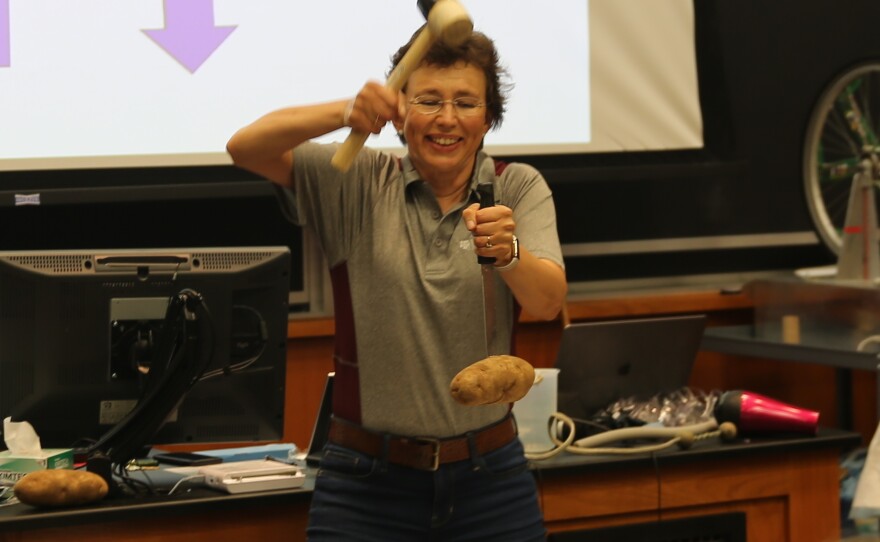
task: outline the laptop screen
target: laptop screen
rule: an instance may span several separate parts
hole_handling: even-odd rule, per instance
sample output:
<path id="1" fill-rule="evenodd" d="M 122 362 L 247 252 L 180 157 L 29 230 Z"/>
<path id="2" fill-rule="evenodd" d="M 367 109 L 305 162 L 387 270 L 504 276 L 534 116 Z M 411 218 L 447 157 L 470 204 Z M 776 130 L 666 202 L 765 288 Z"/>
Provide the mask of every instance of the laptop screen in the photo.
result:
<path id="1" fill-rule="evenodd" d="M 559 369 L 557 410 L 573 418 L 588 419 L 617 400 L 633 397 L 640 400 L 687 386 L 693 364 L 701 341 L 706 320 L 706 315 L 680 316 L 579 323 L 570 324 L 564 328 L 555 367 Z"/>
<path id="2" fill-rule="evenodd" d="M 329 435 L 330 419 L 332 412 L 332 398 L 334 373 L 330 372 L 327 376 L 321 401 L 313 429 L 306 460 L 307 466 L 317 466 L 323 454 L 323 449 L 327 441 Z"/>

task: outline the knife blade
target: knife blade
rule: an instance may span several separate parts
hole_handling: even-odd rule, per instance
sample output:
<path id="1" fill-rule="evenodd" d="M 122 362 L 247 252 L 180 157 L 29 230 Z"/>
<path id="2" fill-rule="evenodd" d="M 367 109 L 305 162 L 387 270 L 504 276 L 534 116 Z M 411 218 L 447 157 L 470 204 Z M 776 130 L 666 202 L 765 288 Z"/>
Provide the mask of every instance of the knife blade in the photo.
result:
<path id="1" fill-rule="evenodd" d="M 492 257 L 478 256 L 477 261 L 481 265 L 482 287 L 484 311 L 484 328 L 487 358 L 492 355 L 496 331 L 495 296 L 495 276 L 494 265 L 496 258 Z M 495 206 L 493 183 L 489 182 L 478 183 L 477 190 L 480 202 L 480 209 Z"/>

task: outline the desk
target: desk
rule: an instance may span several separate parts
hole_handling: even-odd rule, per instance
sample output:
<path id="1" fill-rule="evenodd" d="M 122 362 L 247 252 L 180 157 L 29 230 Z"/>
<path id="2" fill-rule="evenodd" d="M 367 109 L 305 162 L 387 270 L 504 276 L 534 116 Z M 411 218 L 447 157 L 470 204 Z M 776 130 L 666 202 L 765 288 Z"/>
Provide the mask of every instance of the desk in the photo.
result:
<path id="1" fill-rule="evenodd" d="M 281 540 L 297 541 L 304 540 L 312 481 L 308 480 L 304 488 L 235 495 L 229 495 L 206 488 L 199 488 L 168 497 L 147 497 L 108 499 L 92 506 L 42 511 L 23 504 L 0 508 L 0 542 L 187 542 L 208 540 L 214 542 L 270 541 Z"/>
<path id="2" fill-rule="evenodd" d="M 702 350 L 734 355 L 831 366 L 836 368 L 836 388 L 839 426 L 848 429 L 853 427 L 852 416 L 851 369 L 864 370 L 874 372 L 880 370 L 877 354 L 857 351 L 853 348 L 851 336 L 836 336 L 832 330 L 820 335 L 813 334 L 805 337 L 798 343 L 784 342 L 780 333 L 771 333 L 752 325 L 714 327 L 706 329 L 701 344 Z M 877 379 L 878 392 L 876 410 L 878 419 L 880 417 L 880 379 Z"/>
<path id="3" fill-rule="evenodd" d="M 779 440 L 766 439 L 728 444 L 700 442 L 691 450 L 668 450 L 652 456 L 583 456 L 566 453 L 535 464 L 534 471 L 539 484 L 546 523 L 551 533 L 630 523 L 738 511 L 746 512 L 748 542 L 822 542 L 839 538 L 839 458 L 842 451 L 858 444 L 861 438 L 855 433 L 823 428 L 817 437 Z M 244 540 L 304 540 L 311 481 L 302 489 L 231 496 L 204 489 L 171 497 L 136 500 L 105 501 L 94 506 L 46 512 L 22 505 L 0 508 L 0 542 L 118 542 L 188 542 L 199 539 L 214 542 L 240 542 Z"/>
<path id="4" fill-rule="evenodd" d="M 840 368 L 878 371 L 878 356 L 874 353 L 857 351 L 831 332 L 821 337 L 808 338 L 799 343 L 784 342 L 780 336 L 761 334 L 754 325 L 710 327 L 706 329 L 701 344 L 701 349 L 729 354 L 799 362 L 814 363 Z"/>
<path id="5" fill-rule="evenodd" d="M 823 542 L 840 539 L 839 501 L 840 455 L 842 450 L 859 445 L 859 434 L 822 428 L 818 436 L 785 440 L 757 439 L 731 444 L 699 442 L 692 449 L 657 453 L 654 458 L 644 456 L 626 457 L 564 455 L 543 463 L 536 472 L 539 478 L 546 523 L 551 532 L 575 530 L 731 512 L 745 512 L 748 542 Z"/>
<path id="6" fill-rule="evenodd" d="M 852 429 L 857 418 L 862 417 L 861 433 L 869 441 L 880 416 L 880 381 L 877 377 L 878 363 L 876 342 L 880 337 L 880 289 L 846 281 L 806 281 L 789 278 L 783 279 L 754 281 L 747 288 L 754 303 L 754 319 L 751 325 L 724 326 L 707 328 L 702 345 L 704 351 L 769 360 L 789 361 L 831 367 L 836 384 L 834 403 L 838 413 L 838 426 Z M 874 386 L 861 389 L 870 395 L 853 394 L 853 386 L 863 384 L 853 380 L 853 370 L 873 372 Z M 854 407 L 853 398 L 866 397 Z M 872 412 L 869 420 L 864 413 Z"/>

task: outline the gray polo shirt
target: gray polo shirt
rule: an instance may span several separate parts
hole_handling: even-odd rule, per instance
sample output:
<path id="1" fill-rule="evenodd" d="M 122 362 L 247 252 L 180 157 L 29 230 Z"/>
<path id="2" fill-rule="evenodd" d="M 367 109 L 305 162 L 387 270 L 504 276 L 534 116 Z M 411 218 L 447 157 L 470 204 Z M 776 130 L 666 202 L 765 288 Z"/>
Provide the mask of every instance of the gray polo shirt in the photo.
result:
<path id="1" fill-rule="evenodd" d="M 481 179 L 494 181 L 496 202 L 513 208 L 519 242 L 535 256 L 563 264 L 551 192 L 542 176 L 530 165 L 511 163 L 496 177 L 494 160 L 479 152 L 469 199 L 443 215 L 432 192 L 407 159 L 366 148 L 360 152 L 353 166 L 344 174 L 329 165 L 337 146 L 306 143 L 295 149 L 294 171 L 295 189 L 294 220 L 315 233 L 332 271 L 337 330 L 333 413 L 373 429 L 402 435 L 444 437 L 461 434 L 499 420 L 509 410 L 509 404 L 467 408 L 455 402 L 448 391 L 451 380 L 461 369 L 486 357 L 482 281 L 471 235 L 460 216 L 463 208 L 476 200 L 475 187 Z M 496 271 L 495 288 L 497 331 L 492 353 L 510 353 L 515 303 L 511 293 Z"/>

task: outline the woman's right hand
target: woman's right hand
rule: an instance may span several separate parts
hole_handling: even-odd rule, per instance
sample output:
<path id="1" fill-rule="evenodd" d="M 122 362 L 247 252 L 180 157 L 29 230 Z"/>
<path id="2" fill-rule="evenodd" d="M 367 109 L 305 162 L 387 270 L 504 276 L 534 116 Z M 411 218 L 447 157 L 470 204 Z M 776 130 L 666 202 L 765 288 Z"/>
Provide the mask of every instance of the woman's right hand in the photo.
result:
<path id="1" fill-rule="evenodd" d="M 387 122 L 397 120 L 399 115 L 398 108 L 400 93 L 393 91 L 377 81 L 369 81 L 362 88 L 356 96 L 349 101 L 343 114 L 343 124 L 359 131 L 379 134 Z"/>

